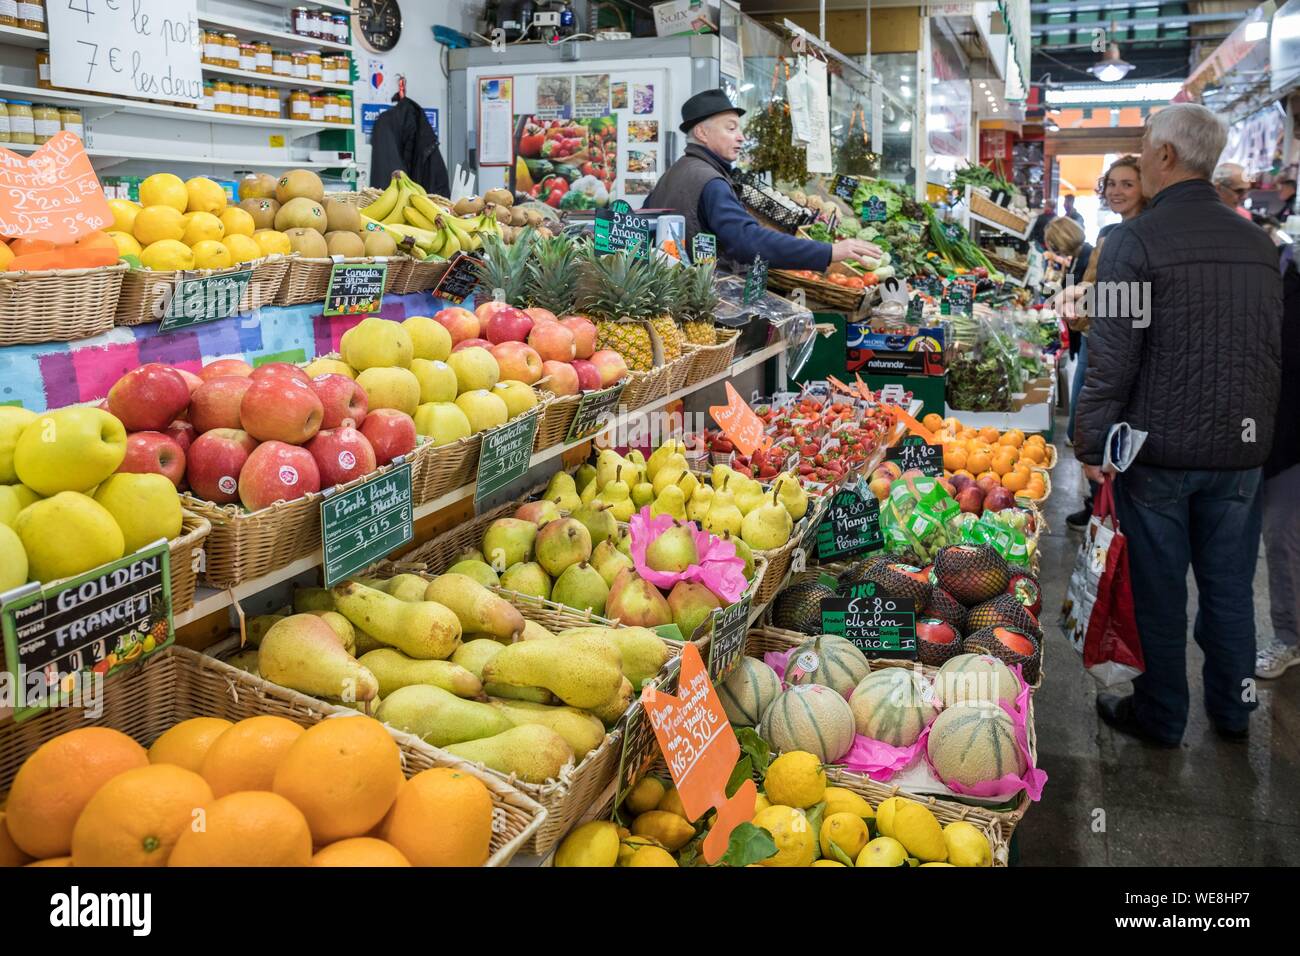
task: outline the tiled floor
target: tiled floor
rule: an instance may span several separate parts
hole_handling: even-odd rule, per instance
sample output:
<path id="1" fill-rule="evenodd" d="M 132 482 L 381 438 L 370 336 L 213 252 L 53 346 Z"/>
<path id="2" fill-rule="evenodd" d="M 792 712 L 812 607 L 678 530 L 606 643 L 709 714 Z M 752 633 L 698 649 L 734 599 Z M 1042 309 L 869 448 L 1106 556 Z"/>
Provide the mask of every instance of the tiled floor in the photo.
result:
<path id="1" fill-rule="evenodd" d="M 1293 668 L 1281 679 L 1259 683 L 1259 707 L 1253 715 L 1249 743 L 1227 743 L 1215 735 L 1200 704 L 1202 655 L 1189 635 L 1188 676 L 1193 704 L 1184 743 L 1176 750 L 1155 749 L 1115 732 L 1099 722 L 1094 709 L 1096 686 L 1055 621 L 1081 536 L 1067 527 L 1064 516 L 1080 507 L 1082 475 L 1070 449 L 1060 442 L 1060 463 L 1052 473 L 1053 493 L 1045 509 L 1050 529 L 1041 544 L 1041 580 L 1044 592 L 1043 621 L 1047 635 L 1044 683 L 1035 700 L 1040 765 L 1050 776 L 1041 803 L 1031 807 L 1015 834 L 1021 865 L 1295 865 L 1300 862 L 1300 668 Z M 1261 553 L 1256 575 L 1256 616 L 1259 641 L 1270 640 L 1266 567 Z M 1195 585 L 1189 576 L 1189 619 L 1195 608 Z"/>

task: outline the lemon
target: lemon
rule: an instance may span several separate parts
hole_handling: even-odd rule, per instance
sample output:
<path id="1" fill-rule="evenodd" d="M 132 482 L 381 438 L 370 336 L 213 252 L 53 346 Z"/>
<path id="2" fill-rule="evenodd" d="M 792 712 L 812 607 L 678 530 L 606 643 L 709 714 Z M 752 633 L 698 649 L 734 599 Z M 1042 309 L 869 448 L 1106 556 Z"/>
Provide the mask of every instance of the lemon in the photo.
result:
<path id="1" fill-rule="evenodd" d="M 763 865 L 783 867 L 807 867 L 812 863 L 815 853 L 815 837 L 802 810 L 782 805 L 773 805 L 755 816 L 752 824 L 769 832 L 777 847 L 777 854 L 763 861 Z"/>
<path id="2" fill-rule="evenodd" d="M 141 246 L 131 234 L 127 232 L 115 231 L 110 231 L 106 234 L 117 244 L 119 256 L 123 256 L 132 255 L 139 256 L 142 250 Z"/>
<path id="3" fill-rule="evenodd" d="M 773 805 L 767 797 L 765 793 L 760 792 L 756 794 L 755 803 L 755 815 Z"/>
<path id="4" fill-rule="evenodd" d="M 196 268 L 203 269 L 222 269 L 230 267 L 233 263 L 233 258 L 229 249 L 219 241 L 213 240 L 203 240 L 193 244 L 192 251 Z"/>
<path id="5" fill-rule="evenodd" d="M 613 867 L 617 861 L 619 848 L 617 828 L 611 821 L 590 821 L 578 827 L 567 836 L 556 851 L 555 867 Z"/>
<path id="6" fill-rule="evenodd" d="M 649 837 L 624 835 L 620 832 L 620 843 L 617 862 L 617 866 L 627 866 L 636 852 L 645 847 L 658 847 L 658 843 Z"/>
<path id="7" fill-rule="evenodd" d="M 180 240 L 184 234 L 184 226 L 181 213 L 171 205 L 163 204 L 147 205 L 138 213 L 134 221 L 132 233 L 135 239 L 144 247 L 162 240 Z"/>
<path id="8" fill-rule="evenodd" d="M 652 776 L 646 776 L 637 783 L 629 793 L 624 804 L 631 813 L 638 814 L 656 809 L 665 792 L 664 784 L 658 779 Z M 322 371 L 334 371 L 334 369 L 322 369 Z M 355 373 L 347 377 L 355 378 Z M 313 375 L 312 371 L 307 374 Z"/>
<path id="9" fill-rule="evenodd" d="M 823 856 L 829 859 L 838 859 L 831 849 L 833 843 L 850 859 L 855 859 L 869 840 L 868 828 L 862 818 L 855 813 L 849 811 L 827 815 L 823 821 L 820 833 L 820 846 Z"/>
<path id="10" fill-rule="evenodd" d="M 220 241 L 224 236 L 224 226 L 219 218 L 209 212 L 194 212 L 186 226 L 182 241 L 189 245 L 193 246 L 202 241 Z"/>
<path id="11" fill-rule="evenodd" d="M 902 803 L 907 802 L 904 798 L 896 797 L 890 797 L 883 801 L 877 806 L 875 815 L 877 832 L 882 836 L 894 837 L 894 819 L 897 806 Z"/>
<path id="12" fill-rule="evenodd" d="M 817 757 L 810 753 L 802 751 L 791 751 L 780 756 L 769 766 L 765 780 L 765 793 L 772 803 L 789 807 L 808 808 L 821 801 L 826 789 L 826 776 Z"/>
<path id="13" fill-rule="evenodd" d="M 157 173 L 148 177 L 141 182 L 139 189 L 140 205 L 146 208 L 156 205 L 163 205 L 171 207 L 179 213 L 185 212 L 189 202 L 189 195 L 185 184 L 178 176 L 168 173 Z"/>
<path id="14" fill-rule="evenodd" d="M 932 867 L 953 867 L 954 864 L 947 862 L 930 862 L 919 864 L 919 868 Z"/>
<path id="15" fill-rule="evenodd" d="M 695 834 L 695 828 L 682 817 L 665 811 L 653 810 L 641 814 L 634 820 L 631 828 L 634 835 L 650 837 L 669 850 L 676 851 L 686 844 Z"/>
<path id="16" fill-rule="evenodd" d="M 139 204 L 123 199 L 113 199 L 108 202 L 114 218 L 111 231 L 121 232 L 130 234 L 133 230 L 134 221 L 141 208 Z"/>
<path id="17" fill-rule="evenodd" d="M 229 251 L 232 259 L 236 263 L 254 260 L 262 257 L 263 253 L 259 244 L 249 237 L 242 235 L 226 236 L 221 242 Z"/>
<path id="18" fill-rule="evenodd" d="M 260 249 L 263 256 L 278 254 L 288 255 L 293 251 L 288 238 L 284 233 L 270 229 L 262 229 L 254 232 L 252 237 Z"/>
<path id="19" fill-rule="evenodd" d="M 837 813 L 845 812 L 852 813 L 864 819 L 870 820 L 874 818 L 875 814 L 869 802 L 860 795 L 846 788 L 832 786 L 828 786 L 825 791 L 823 799 L 826 804 L 825 812 L 827 816 Z"/>
<path id="20" fill-rule="evenodd" d="M 179 240 L 165 239 L 146 245 L 140 256 L 141 264 L 146 268 L 157 271 L 193 269 L 195 264 L 193 251 Z"/>
<path id="21" fill-rule="evenodd" d="M 911 801 L 902 801 L 895 808 L 892 826 L 894 838 L 904 846 L 910 855 L 926 862 L 947 860 L 948 852 L 943 831 L 933 813 L 926 807 Z"/>
<path id="22" fill-rule="evenodd" d="M 635 852 L 627 864 L 628 867 L 677 867 L 678 863 L 669 853 L 660 847 L 654 846 L 645 846 Z"/>
<path id="23" fill-rule="evenodd" d="M 845 868 L 845 864 L 835 860 L 823 859 L 814 861 L 811 865 L 811 867 L 836 867 Z"/>
<path id="24" fill-rule="evenodd" d="M 255 230 L 255 223 L 252 216 L 245 210 L 236 206 L 229 206 L 221 212 L 219 217 L 225 229 L 225 235 L 241 235 L 252 236 Z"/>
<path id="25" fill-rule="evenodd" d="M 675 787 L 666 791 L 655 809 L 672 813 L 688 820 L 689 818 L 682 803 L 680 796 Z"/>
<path id="26" fill-rule="evenodd" d="M 947 849 L 947 860 L 955 866 L 972 867 L 989 867 L 992 863 L 991 849 L 987 839 L 981 831 L 972 824 L 964 821 L 956 821 L 943 828 L 943 836 Z"/>
<path id="27" fill-rule="evenodd" d="M 879 837 L 866 844 L 856 859 L 856 867 L 896 867 L 908 865 L 907 851 L 898 841 L 888 837 Z"/>
<path id="28" fill-rule="evenodd" d="M 205 177 L 194 177 L 183 183 L 187 193 L 187 210 L 211 213 L 218 213 L 226 207 L 228 198 L 221 186 L 212 180 Z"/>

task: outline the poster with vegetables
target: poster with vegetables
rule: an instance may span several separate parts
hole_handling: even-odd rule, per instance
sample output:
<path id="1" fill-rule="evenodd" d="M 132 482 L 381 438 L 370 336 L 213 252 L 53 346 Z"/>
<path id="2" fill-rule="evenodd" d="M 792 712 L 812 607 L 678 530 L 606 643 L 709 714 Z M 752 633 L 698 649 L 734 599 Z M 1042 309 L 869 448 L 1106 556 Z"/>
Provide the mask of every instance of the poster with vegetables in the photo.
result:
<path id="1" fill-rule="evenodd" d="M 606 206 L 613 197 L 617 166 L 617 122 L 610 116 L 577 120 L 542 119 L 535 115 L 520 118 L 516 125 L 520 131 L 516 151 L 526 169 L 531 185 L 524 189 L 517 180 L 516 188 L 557 209 L 574 210 L 593 209 Z"/>

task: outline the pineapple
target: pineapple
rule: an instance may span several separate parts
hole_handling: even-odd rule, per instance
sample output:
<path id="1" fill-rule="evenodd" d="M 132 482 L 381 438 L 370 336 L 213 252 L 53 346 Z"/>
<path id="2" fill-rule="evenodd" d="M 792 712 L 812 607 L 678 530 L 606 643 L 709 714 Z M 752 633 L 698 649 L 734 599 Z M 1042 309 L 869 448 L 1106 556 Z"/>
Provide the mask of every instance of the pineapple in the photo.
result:
<path id="1" fill-rule="evenodd" d="M 648 264 L 653 284 L 652 304 L 657 306 L 656 313 L 650 319 L 650 325 L 661 340 L 665 361 L 673 361 L 682 355 L 682 346 L 685 340 L 682 331 L 674 317 L 680 305 L 681 294 L 678 272 L 682 267 L 673 260 L 664 257 L 651 259 Z"/>
<path id="2" fill-rule="evenodd" d="M 572 314 L 575 307 L 578 279 L 578 249 L 568 237 L 560 236 L 540 240 L 536 243 L 534 256 L 527 264 L 527 278 L 525 295 L 530 305 L 546 309 L 558 317 Z"/>
<path id="3" fill-rule="evenodd" d="M 514 306 L 523 306 L 525 299 L 526 284 L 529 274 L 526 264 L 537 237 L 533 230 L 527 229 L 520 233 L 514 244 L 508 244 L 498 235 L 491 233 L 483 233 L 483 257 L 478 266 L 480 291 L 488 297 L 495 297 L 497 290 L 502 292 L 502 301 Z"/>
<path id="4" fill-rule="evenodd" d="M 714 287 L 714 264 L 710 262 L 686 268 L 682 277 L 684 328 L 687 341 L 695 344 L 711 346 L 718 344 L 713 316 L 719 300 Z"/>
<path id="5" fill-rule="evenodd" d="M 611 349 L 620 353 L 631 371 L 647 372 L 654 368 L 654 347 L 646 320 L 654 308 L 652 297 L 654 291 L 648 263 L 636 259 L 632 251 L 600 256 L 589 248 L 584 259 L 584 290 L 579 306 L 597 321 L 597 349 Z"/>

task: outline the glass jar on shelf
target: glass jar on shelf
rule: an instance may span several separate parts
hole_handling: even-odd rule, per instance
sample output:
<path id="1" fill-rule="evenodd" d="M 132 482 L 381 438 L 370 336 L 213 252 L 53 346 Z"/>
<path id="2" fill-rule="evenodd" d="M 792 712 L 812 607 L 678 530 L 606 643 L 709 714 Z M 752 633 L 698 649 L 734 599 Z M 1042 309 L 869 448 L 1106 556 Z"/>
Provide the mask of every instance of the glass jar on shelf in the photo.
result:
<path id="1" fill-rule="evenodd" d="M 339 104 L 337 95 L 331 92 L 324 93 L 324 121 L 327 123 L 335 123 L 339 122 Z"/>
<path id="2" fill-rule="evenodd" d="M 47 104 L 36 104 L 32 107 L 34 143 L 38 145 L 47 142 L 61 130 L 59 111 L 57 107 Z"/>
<path id="3" fill-rule="evenodd" d="M 319 93 L 312 93 L 310 96 L 310 122 L 324 122 L 325 116 L 325 99 L 323 95 Z"/>
<path id="4" fill-rule="evenodd" d="M 255 116 L 265 116 L 265 106 L 263 96 L 263 87 L 256 85 L 250 84 L 248 88 L 248 115 Z"/>
<path id="5" fill-rule="evenodd" d="M 9 141 L 13 143 L 27 145 L 34 144 L 34 121 L 32 103 L 28 101 L 18 100 L 9 100 L 7 106 L 10 126 Z"/>
<path id="6" fill-rule="evenodd" d="M 327 84 L 336 82 L 335 77 L 334 57 L 327 55 L 322 57 L 322 71 L 320 81 Z"/>
<path id="7" fill-rule="evenodd" d="M 214 84 L 214 111 L 218 113 L 232 113 L 232 85 L 229 81 L 218 79 Z"/>
<path id="8" fill-rule="evenodd" d="M 17 4 L 16 0 L 0 0 L 0 26 L 17 27 Z"/>
<path id="9" fill-rule="evenodd" d="M 44 0 L 20 0 L 17 4 L 17 27 L 37 32 L 46 32 L 46 17 L 44 5 Z"/>
<path id="10" fill-rule="evenodd" d="M 310 121 L 311 105 L 311 97 L 307 91 L 299 89 L 291 91 L 289 96 L 290 110 L 290 118 L 294 120 Z"/>
<path id="11" fill-rule="evenodd" d="M 239 69 L 249 72 L 256 72 L 256 45 L 250 42 L 241 42 L 239 45 Z"/>
<path id="12" fill-rule="evenodd" d="M 289 29 L 300 36 L 310 36 L 308 32 L 311 28 L 312 17 L 310 8 L 306 7 L 294 7 L 292 12 L 289 16 Z"/>
<path id="13" fill-rule="evenodd" d="M 292 56 L 288 51 L 282 50 L 275 50 L 273 53 L 273 67 L 272 72 L 276 75 L 290 77 L 293 75 L 293 69 Z"/>
<path id="14" fill-rule="evenodd" d="M 296 79 L 308 80 L 308 58 L 306 52 L 296 51 L 292 53 L 292 64 L 293 62 L 292 76 Z"/>
<path id="15" fill-rule="evenodd" d="M 353 111 L 352 97 L 350 93 L 338 93 L 339 115 L 339 124 L 350 125 L 354 122 Z"/>
<path id="16" fill-rule="evenodd" d="M 270 43 L 265 41 L 260 41 L 255 44 L 255 72 L 269 74 L 273 73 L 273 51 Z"/>
<path id="17" fill-rule="evenodd" d="M 215 111 L 215 81 L 209 80 L 204 82 L 203 97 L 198 108 L 202 111 Z"/>
<path id="18" fill-rule="evenodd" d="M 235 115 L 249 115 L 249 88 L 246 84 L 239 82 L 232 83 L 231 99 L 232 111 Z"/>
<path id="19" fill-rule="evenodd" d="M 12 142 L 10 134 L 10 125 L 7 100 L 0 99 L 0 142 L 6 143 Z"/>
<path id="20" fill-rule="evenodd" d="M 239 41 L 236 35 L 232 33 L 224 33 L 222 36 L 223 56 L 221 65 L 234 69 L 239 68 Z"/>
<path id="21" fill-rule="evenodd" d="M 79 108 L 65 107 L 59 108 L 60 123 L 62 130 L 71 132 L 84 141 L 85 136 L 84 119 Z"/>
<path id="22" fill-rule="evenodd" d="M 263 115 L 272 118 L 277 118 L 281 116 L 280 101 L 277 89 L 270 87 L 264 87 L 262 93 Z"/>
<path id="23" fill-rule="evenodd" d="M 306 53 L 307 57 L 308 79 L 314 81 L 318 82 L 322 80 L 323 66 L 322 56 L 319 50 L 307 50 Z"/>
<path id="24" fill-rule="evenodd" d="M 202 36 L 202 48 L 201 59 L 202 63 L 210 65 L 224 65 L 225 51 L 221 35 L 218 31 L 204 30 Z"/>
<path id="25" fill-rule="evenodd" d="M 345 45 L 349 44 L 349 19 L 347 14 L 337 13 L 332 16 L 334 40 L 339 43 Z"/>
<path id="26" fill-rule="evenodd" d="M 44 89 L 53 89 L 51 78 L 50 53 L 47 48 L 36 50 L 35 58 L 37 73 L 37 87 Z"/>

